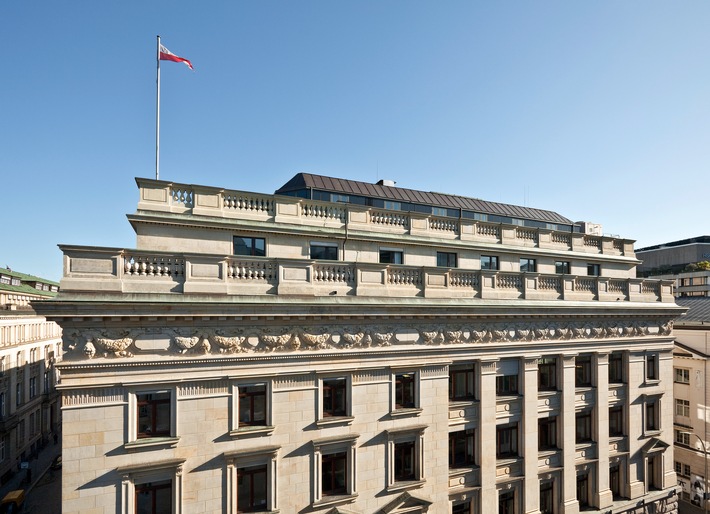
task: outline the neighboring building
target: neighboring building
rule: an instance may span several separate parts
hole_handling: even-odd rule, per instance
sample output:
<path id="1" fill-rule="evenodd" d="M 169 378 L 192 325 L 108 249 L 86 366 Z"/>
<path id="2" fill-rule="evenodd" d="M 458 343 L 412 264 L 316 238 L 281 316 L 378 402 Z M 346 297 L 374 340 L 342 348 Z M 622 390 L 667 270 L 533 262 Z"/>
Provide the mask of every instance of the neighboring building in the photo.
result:
<path id="1" fill-rule="evenodd" d="M 702 236 L 693 238 L 666 243 L 643 248 L 635 250 L 637 257 L 643 261 L 637 268 L 638 276 L 675 280 L 675 293 L 676 297 L 710 296 L 710 270 L 699 268 L 697 263 L 710 262 L 710 236 Z"/>
<path id="2" fill-rule="evenodd" d="M 584 233 L 584 228 L 553 212 L 377 184 L 298 174 L 276 196 L 137 178 L 140 196 L 137 212 L 128 217 L 137 235 L 137 249 L 62 246 L 66 269 L 59 298 L 37 305 L 38 310 L 64 328 L 65 360 L 61 363 L 63 403 L 63 507 L 65 512 L 162 512 L 405 513 L 575 513 L 584 509 L 612 512 L 675 512 L 677 484 L 673 456 L 673 319 L 683 311 L 674 302 L 670 281 L 636 279 L 633 241 Z"/>
<path id="3" fill-rule="evenodd" d="M 58 293 L 58 283 L 0 267 L 0 483 L 4 483 L 16 472 L 20 470 L 20 463 L 36 456 L 59 428 L 60 416 L 59 395 L 55 388 L 54 363 L 61 358 L 61 330 L 58 325 L 36 314 L 29 305 L 31 301 L 52 298 Z"/>
<path id="4" fill-rule="evenodd" d="M 710 504 L 702 505 L 703 492 L 707 490 L 708 464 L 706 450 L 710 450 L 710 427 L 708 402 L 710 398 L 708 391 L 708 359 L 710 355 L 710 298 L 678 298 L 678 304 L 689 309 L 685 316 L 676 321 L 674 332 L 676 339 L 676 348 L 674 354 L 674 411 L 675 466 L 679 484 L 682 488 L 681 500 L 706 509 Z"/>

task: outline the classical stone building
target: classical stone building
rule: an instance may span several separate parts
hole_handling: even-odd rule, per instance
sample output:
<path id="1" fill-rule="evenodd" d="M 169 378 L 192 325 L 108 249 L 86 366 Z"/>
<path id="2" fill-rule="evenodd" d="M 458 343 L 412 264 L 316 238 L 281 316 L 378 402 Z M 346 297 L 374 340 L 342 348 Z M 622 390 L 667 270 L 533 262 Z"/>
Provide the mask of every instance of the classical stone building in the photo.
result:
<path id="1" fill-rule="evenodd" d="M 137 235 L 136 249 L 63 246 L 65 269 L 60 297 L 37 308 L 64 328 L 65 360 L 61 365 L 63 401 L 63 506 L 65 512 L 115 512 L 450 513 L 574 513 L 587 509 L 608 512 L 671 512 L 677 508 L 677 483 L 673 460 L 673 359 L 672 320 L 682 311 L 673 301 L 671 282 L 636 278 L 633 241 L 594 235 L 554 212 L 400 188 L 386 182 L 370 184 L 300 173 L 273 195 L 140 179 L 138 211 L 128 217 Z"/>
<path id="2" fill-rule="evenodd" d="M 708 411 L 709 400 L 708 359 L 710 359 L 710 298 L 678 298 L 678 304 L 689 309 L 687 313 L 676 322 L 674 333 L 676 340 L 674 356 L 674 413 L 675 467 L 681 489 L 681 500 L 703 508 L 710 508 L 710 502 L 703 503 L 703 492 L 707 491 L 708 469 L 707 450 L 710 450 Z"/>
<path id="3" fill-rule="evenodd" d="M 58 283 L 7 269 L 0 267 L 0 484 L 20 470 L 21 463 L 28 461 L 46 445 L 59 427 L 60 409 L 59 395 L 55 388 L 54 363 L 61 358 L 61 330 L 58 325 L 36 314 L 30 306 L 30 302 L 54 297 L 58 290 Z"/>

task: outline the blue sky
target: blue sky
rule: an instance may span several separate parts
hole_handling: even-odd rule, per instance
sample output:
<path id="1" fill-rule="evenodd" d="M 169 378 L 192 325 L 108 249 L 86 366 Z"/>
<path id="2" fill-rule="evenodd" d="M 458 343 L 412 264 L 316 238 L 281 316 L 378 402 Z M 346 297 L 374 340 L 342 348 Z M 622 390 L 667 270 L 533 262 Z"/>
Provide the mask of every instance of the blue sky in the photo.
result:
<path id="1" fill-rule="evenodd" d="M 136 239 L 124 215 L 135 211 L 138 197 L 134 176 L 155 177 L 155 49 L 157 33 L 169 50 L 192 60 L 195 72 L 178 63 L 161 64 L 161 180 L 271 193 L 300 171 L 373 182 L 384 177 L 408 188 L 445 192 L 552 210 L 572 219 L 603 223 L 604 232 L 637 240 L 637 247 L 708 233 L 706 180 L 710 158 L 710 1 L 596 1 L 320 1 L 124 2 L 10 0 L 0 3 L 0 166 L 3 214 L 0 265 L 57 280 L 63 271 L 58 243 L 133 248 Z"/>

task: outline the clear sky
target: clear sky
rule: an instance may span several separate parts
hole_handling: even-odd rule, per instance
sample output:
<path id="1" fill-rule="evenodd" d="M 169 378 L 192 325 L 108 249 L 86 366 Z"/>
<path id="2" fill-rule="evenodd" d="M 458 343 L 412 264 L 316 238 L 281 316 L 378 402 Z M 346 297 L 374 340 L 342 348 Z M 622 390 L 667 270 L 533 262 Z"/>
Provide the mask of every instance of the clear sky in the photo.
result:
<path id="1" fill-rule="evenodd" d="M 552 210 L 572 219 L 602 223 L 604 232 L 636 240 L 639 247 L 708 233 L 707 181 L 710 147 L 710 1 L 418 1 L 414 0 L 157 2 L 124 0 L 120 2 L 7 0 L 0 3 L 0 168 L 2 199 L 0 265 L 57 280 L 63 272 L 59 243 L 134 248 L 136 239 L 124 215 L 135 211 L 138 198 L 134 177 L 154 177 L 156 34 L 168 49 L 193 61 L 195 72 L 178 63 L 161 63 L 161 180 L 271 193 L 299 171 L 374 182 L 385 177 L 409 188 L 450 193 Z"/>

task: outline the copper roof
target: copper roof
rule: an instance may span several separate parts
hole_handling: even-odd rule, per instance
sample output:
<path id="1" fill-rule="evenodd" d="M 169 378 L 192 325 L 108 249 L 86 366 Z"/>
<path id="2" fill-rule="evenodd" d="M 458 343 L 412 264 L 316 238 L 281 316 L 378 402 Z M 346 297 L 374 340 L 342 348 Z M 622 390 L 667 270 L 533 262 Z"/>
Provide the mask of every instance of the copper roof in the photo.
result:
<path id="1" fill-rule="evenodd" d="M 428 192 L 343 179 L 305 173 L 299 173 L 274 193 L 278 194 L 305 189 L 314 189 L 343 194 L 351 194 L 375 198 L 472 211 L 481 213 L 560 224 L 574 224 L 571 220 L 552 211 L 544 210 L 486 201 L 478 199 L 442 193 Z"/>

